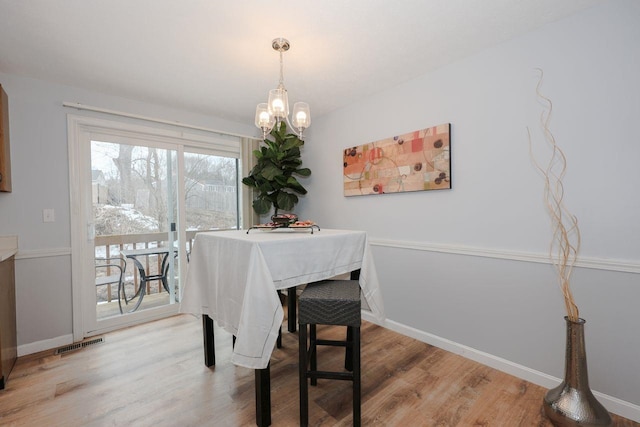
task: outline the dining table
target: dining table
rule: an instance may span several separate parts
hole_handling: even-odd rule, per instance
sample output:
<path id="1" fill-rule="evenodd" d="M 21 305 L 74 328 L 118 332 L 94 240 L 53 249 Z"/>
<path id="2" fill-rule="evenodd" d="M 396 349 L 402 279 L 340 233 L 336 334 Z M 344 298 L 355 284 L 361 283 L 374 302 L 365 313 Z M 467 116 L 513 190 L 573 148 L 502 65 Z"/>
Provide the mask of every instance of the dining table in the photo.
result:
<path id="1" fill-rule="evenodd" d="M 366 232 L 357 230 L 292 228 L 278 228 L 272 229 L 228 230 L 222 231 L 200 232 L 195 236 L 179 311 L 202 316 L 205 357 L 205 366 L 215 365 L 213 321 L 236 338 L 231 358 L 233 364 L 255 370 L 256 400 L 256 425 L 267 426 L 271 424 L 269 362 L 285 316 L 278 291 L 350 273 L 359 280 L 364 307 L 381 323 L 384 318 L 383 301 L 373 258 Z"/>

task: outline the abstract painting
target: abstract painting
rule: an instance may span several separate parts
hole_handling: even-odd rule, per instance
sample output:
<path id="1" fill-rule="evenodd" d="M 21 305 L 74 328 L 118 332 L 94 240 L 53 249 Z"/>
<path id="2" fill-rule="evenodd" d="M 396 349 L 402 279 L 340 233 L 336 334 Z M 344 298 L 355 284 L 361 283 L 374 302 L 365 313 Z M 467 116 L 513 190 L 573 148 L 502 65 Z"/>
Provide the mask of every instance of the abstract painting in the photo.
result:
<path id="1" fill-rule="evenodd" d="M 348 196 L 404 192 L 447 189 L 451 189 L 450 123 L 447 123 L 369 143 L 345 149 L 343 155 L 344 196 Z"/>

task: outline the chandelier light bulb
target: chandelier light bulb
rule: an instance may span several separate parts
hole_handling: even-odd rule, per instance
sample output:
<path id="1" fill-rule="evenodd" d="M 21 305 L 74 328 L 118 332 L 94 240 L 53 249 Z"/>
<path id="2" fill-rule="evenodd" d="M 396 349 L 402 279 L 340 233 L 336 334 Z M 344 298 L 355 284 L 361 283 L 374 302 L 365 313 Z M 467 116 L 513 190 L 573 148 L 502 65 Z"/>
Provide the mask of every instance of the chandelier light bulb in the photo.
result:
<path id="1" fill-rule="evenodd" d="M 276 99 L 273 101 L 272 108 L 274 111 L 275 112 L 280 113 L 284 111 L 284 105 L 281 99 Z"/>
<path id="2" fill-rule="evenodd" d="M 269 113 L 264 111 L 260 113 L 259 118 L 259 122 L 261 127 L 267 126 L 269 122 L 270 117 Z"/>
<path id="3" fill-rule="evenodd" d="M 279 88 L 278 89 L 274 89 L 269 92 L 269 102 L 268 100 L 269 111 L 277 120 L 288 117 L 289 111 L 287 93 L 285 89 Z"/>
<path id="4" fill-rule="evenodd" d="M 293 127 L 295 127 L 301 135 L 304 130 L 310 126 L 311 122 L 310 110 L 308 104 L 304 102 L 298 102 L 294 104 L 293 111 L 293 116 L 292 121 Z"/>
<path id="5" fill-rule="evenodd" d="M 263 139 L 265 139 L 267 134 L 271 131 L 275 123 L 275 118 L 269 111 L 268 107 L 266 103 L 261 103 L 256 107 L 255 124 L 258 128 L 262 130 L 263 134 Z"/>

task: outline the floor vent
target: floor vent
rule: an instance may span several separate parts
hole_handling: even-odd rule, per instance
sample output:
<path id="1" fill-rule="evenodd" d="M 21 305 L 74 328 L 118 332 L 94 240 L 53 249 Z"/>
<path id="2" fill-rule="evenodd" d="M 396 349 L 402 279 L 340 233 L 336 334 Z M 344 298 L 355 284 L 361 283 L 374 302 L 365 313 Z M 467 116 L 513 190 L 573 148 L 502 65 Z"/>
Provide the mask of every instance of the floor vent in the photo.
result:
<path id="1" fill-rule="evenodd" d="M 93 345 L 103 343 L 105 339 L 101 337 L 94 339 L 90 340 L 81 342 L 58 348 L 55 353 L 57 355 L 63 354 Z"/>

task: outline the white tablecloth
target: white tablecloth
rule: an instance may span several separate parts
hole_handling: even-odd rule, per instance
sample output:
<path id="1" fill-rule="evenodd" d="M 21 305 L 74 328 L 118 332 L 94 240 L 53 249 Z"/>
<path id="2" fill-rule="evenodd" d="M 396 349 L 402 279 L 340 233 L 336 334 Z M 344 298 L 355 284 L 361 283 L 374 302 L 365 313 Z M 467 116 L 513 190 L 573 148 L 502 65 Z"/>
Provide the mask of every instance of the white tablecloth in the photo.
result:
<path id="1" fill-rule="evenodd" d="M 283 311 L 276 290 L 329 278 L 361 268 L 359 282 L 366 302 L 374 316 L 381 322 L 385 316 L 375 268 L 365 232 L 359 231 L 324 229 L 317 231 L 284 229 L 270 231 L 252 230 L 248 235 L 245 230 L 197 233 L 192 251 L 180 309 L 182 313 L 207 314 L 226 330 L 237 337 L 231 361 L 236 365 L 257 369 L 266 368 L 273 350 L 283 318 Z"/>

